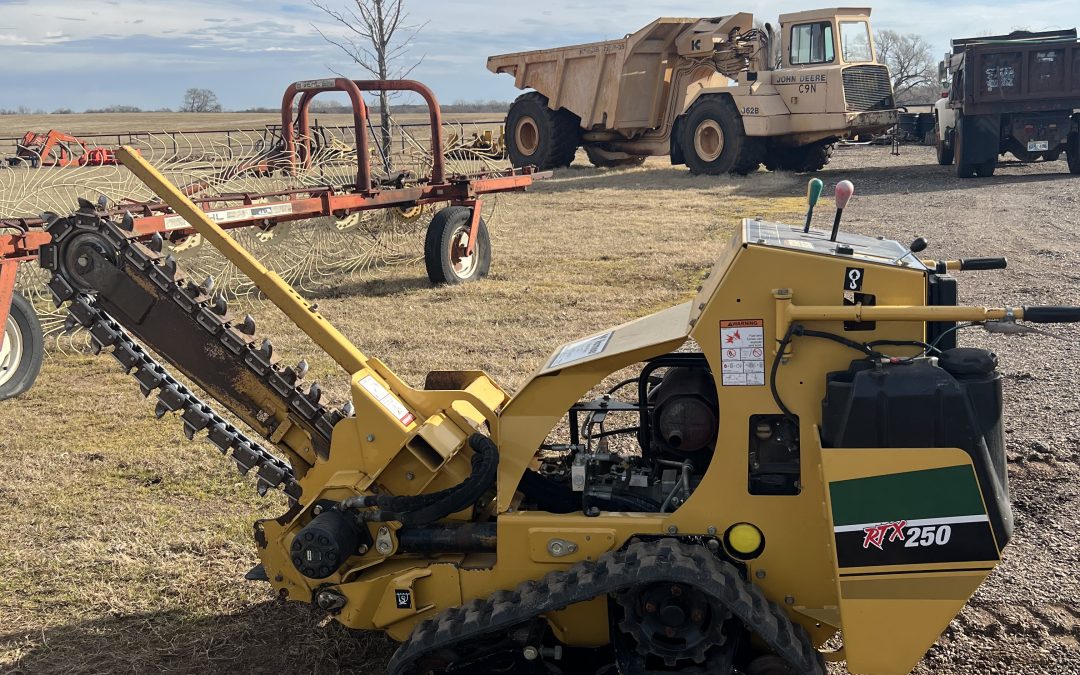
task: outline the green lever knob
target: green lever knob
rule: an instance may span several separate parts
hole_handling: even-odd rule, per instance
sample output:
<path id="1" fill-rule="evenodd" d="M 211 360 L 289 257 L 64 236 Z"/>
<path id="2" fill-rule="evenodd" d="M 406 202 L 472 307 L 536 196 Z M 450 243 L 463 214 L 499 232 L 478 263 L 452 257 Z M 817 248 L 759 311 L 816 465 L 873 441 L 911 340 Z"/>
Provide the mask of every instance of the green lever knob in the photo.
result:
<path id="1" fill-rule="evenodd" d="M 808 206 L 812 208 L 818 200 L 823 190 L 823 182 L 817 178 L 813 178 L 808 182 L 807 189 L 807 200 Z"/>
<path id="2" fill-rule="evenodd" d="M 805 233 L 809 232 L 811 222 L 813 213 L 814 207 L 820 196 L 823 188 L 823 182 L 817 178 L 813 178 L 808 182 L 807 189 L 807 196 L 808 208 L 803 231 Z"/>

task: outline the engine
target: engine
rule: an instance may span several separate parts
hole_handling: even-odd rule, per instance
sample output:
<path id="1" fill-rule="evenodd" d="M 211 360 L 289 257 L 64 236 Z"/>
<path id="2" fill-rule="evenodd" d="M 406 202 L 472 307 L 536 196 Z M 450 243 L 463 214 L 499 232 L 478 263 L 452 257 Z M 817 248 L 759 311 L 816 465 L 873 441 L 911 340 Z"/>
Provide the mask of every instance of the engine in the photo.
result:
<path id="1" fill-rule="evenodd" d="M 713 456 L 718 432 L 718 402 L 713 376 L 702 354 L 671 354 L 648 362 L 637 377 L 624 381 L 598 399 L 578 403 L 569 411 L 570 443 L 544 445 L 539 470 L 526 477 L 522 485 L 527 500 L 542 510 L 561 512 L 581 511 L 590 516 L 605 511 L 671 512 L 688 499 L 706 471 Z M 633 387 L 637 390 L 636 400 L 627 403 L 619 393 Z"/>

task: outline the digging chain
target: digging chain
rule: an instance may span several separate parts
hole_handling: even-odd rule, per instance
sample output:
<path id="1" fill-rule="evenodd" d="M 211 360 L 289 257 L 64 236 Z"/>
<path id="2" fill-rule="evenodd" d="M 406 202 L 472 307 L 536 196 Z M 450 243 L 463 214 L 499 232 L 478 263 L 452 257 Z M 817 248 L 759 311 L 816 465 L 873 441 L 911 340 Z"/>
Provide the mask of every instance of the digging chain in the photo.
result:
<path id="1" fill-rule="evenodd" d="M 791 621 L 780 606 L 768 600 L 758 587 L 742 579 L 735 567 L 717 558 L 702 546 L 684 544 L 672 538 L 657 541 L 633 543 L 625 550 L 604 554 L 595 561 L 583 561 L 564 571 L 553 572 L 538 580 L 528 580 L 512 591 L 500 591 L 484 599 L 476 599 L 459 607 L 451 608 L 420 624 L 394 654 L 386 672 L 390 675 L 415 675 L 419 660 L 443 650 L 451 650 L 475 639 L 505 633 L 512 628 L 546 613 L 597 597 L 652 583 L 686 584 L 727 609 L 798 673 L 809 675 L 825 675 L 824 661 L 804 629 Z"/>
<path id="2" fill-rule="evenodd" d="M 211 286 L 186 283 L 177 273 L 175 259 L 161 254 L 162 242 L 158 234 L 145 246 L 131 230 L 130 217 L 119 223 L 102 219 L 89 203 L 82 203 L 79 212 L 70 218 L 51 218 L 49 230 L 53 242 L 41 248 L 40 265 L 53 273 L 48 284 L 57 307 L 68 301 L 68 329 L 87 328 L 95 354 L 108 346 L 123 369 L 137 380 L 144 396 L 157 392 L 156 416 L 160 418 L 170 411 L 180 414 L 188 440 L 205 429 L 208 440 L 224 454 L 230 453 L 242 475 L 255 471 L 260 496 L 274 488 L 281 488 L 292 503 L 298 501 L 302 491 L 292 467 L 219 415 L 173 376 L 127 333 L 121 323 L 100 307 L 98 294 L 75 283 L 61 258 L 65 240 L 90 233 L 97 238 L 93 241 L 109 245 L 108 258 L 117 268 L 126 267 L 154 291 L 156 300 L 168 302 L 192 319 L 202 330 L 183 338 L 200 344 L 215 342 L 225 349 L 216 349 L 270 387 L 313 432 L 315 447 L 328 447 L 333 425 L 352 412 L 349 403 L 340 410 L 329 411 L 319 403 L 320 392 L 316 383 L 306 393 L 298 384 L 307 366 L 281 368 L 272 357 L 272 348 L 266 340 L 260 346 L 253 337 L 253 323 L 248 316 L 242 323 L 230 321 L 223 297 L 211 294 Z"/>

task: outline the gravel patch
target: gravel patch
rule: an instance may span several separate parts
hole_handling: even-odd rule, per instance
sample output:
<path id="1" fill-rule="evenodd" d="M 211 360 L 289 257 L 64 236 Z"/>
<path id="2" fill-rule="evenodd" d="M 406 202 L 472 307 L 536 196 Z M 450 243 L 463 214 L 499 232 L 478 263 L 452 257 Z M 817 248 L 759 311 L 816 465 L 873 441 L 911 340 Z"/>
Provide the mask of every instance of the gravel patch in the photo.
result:
<path id="1" fill-rule="evenodd" d="M 1076 359 L 1080 332 L 1075 326 L 1046 326 L 1059 337 L 990 335 L 976 328 L 962 332 L 960 343 L 995 350 L 1005 379 L 1005 427 L 1015 530 L 1002 562 L 914 672 L 922 674 L 973 673 L 1080 673 L 1080 545 L 1076 542 L 1080 524 L 1080 404 L 1077 397 L 1080 367 Z M 885 147 L 839 147 L 829 168 L 820 174 L 829 194 L 838 179 L 851 179 L 857 188 L 844 216 L 847 229 L 907 241 L 923 235 L 931 243 L 922 256 L 937 259 L 986 256 L 1008 256 L 1008 270 L 958 273 L 962 302 L 992 305 L 1080 304 L 1080 213 L 1080 177 L 1070 175 L 1065 161 L 1027 164 L 1006 163 L 989 179 L 957 179 L 952 167 L 938 167 L 930 147 L 904 146 L 896 157 Z"/>

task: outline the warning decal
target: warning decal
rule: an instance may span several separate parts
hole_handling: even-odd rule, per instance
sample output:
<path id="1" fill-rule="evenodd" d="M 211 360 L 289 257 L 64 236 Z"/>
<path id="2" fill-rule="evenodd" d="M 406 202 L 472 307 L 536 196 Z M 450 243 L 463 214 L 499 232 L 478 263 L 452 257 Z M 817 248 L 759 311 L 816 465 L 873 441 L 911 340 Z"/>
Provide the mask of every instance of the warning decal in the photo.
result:
<path id="1" fill-rule="evenodd" d="M 614 331 L 610 331 L 601 335 L 587 338 L 564 345 L 552 359 L 547 368 L 555 368 L 602 353 L 605 349 Z"/>
<path id="2" fill-rule="evenodd" d="M 398 398 L 384 387 L 372 376 L 368 375 L 360 380 L 360 385 L 369 393 L 400 422 L 406 427 L 415 420 L 415 416 L 407 410 Z"/>
<path id="3" fill-rule="evenodd" d="M 726 386 L 764 386 L 765 380 L 764 330 L 762 320 L 727 320 L 720 323 L 721 342 L 722 384 Z"/>

